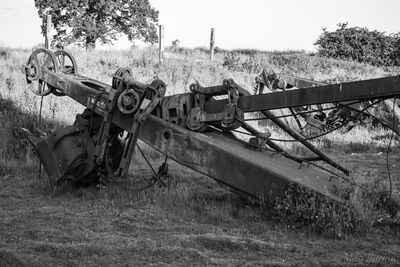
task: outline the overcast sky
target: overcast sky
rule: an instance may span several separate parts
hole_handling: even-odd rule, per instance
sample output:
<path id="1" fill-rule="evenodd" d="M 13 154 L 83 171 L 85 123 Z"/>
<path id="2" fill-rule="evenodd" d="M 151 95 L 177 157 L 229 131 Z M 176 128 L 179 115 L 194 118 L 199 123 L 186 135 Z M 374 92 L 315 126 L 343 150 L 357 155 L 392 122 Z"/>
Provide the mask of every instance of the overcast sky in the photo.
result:
<path id="1" fill-rule="evenodd" d="M 181 46 L 192 47 L 209 45 L 210 31 L 212 27 L 216 28 L 216 46 L 229 49 L 236 48 L 255 48 L 265 50 L 303 49 L 309 51 L 314 49 L 313 43 L 322 32 L 322 28 L 326 27 L 330 30 L 335 30 L 337 23 L 349 22 L 349 26 L 367 27 L 372 30 L 384 31 L 388 33 L 400 32 L 400 0 L 383 0 L 379 1 L 363 0 L 331 0 L 327 1 L 319 0 L 186 0 L 150 0 L 151 4 L 160 11 L 159 22 L 165 26 L 165 44 L 170 45 L 173 40 L 179 39 Z M 33 0 L 0 0 L 0 44 L 15 47 L 30 47 L 44 42 L 40 32 L 40 21 Z M 126 48 L 131 44 L 123 38 L 114 45 L 115 48 Z"/>

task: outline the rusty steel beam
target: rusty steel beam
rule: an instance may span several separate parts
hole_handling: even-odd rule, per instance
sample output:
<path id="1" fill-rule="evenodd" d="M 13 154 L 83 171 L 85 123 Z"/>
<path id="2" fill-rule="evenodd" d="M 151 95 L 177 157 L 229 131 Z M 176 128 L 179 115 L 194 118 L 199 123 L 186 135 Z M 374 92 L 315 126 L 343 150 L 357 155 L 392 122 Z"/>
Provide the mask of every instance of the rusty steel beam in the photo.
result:
<path id="1" fill-rule="evenodd" d="M 327 85 L 324 83 L 315 81 L 307 79 L 301 78 L 287 74 L 281 73 L 277 76 L 279 76 L 279 78 L 284 80 L 289 84 L 295 87 L 300 88 L 305 88 L 319 86 Z"/>
<path id="2" fill-rule="evenodd" d="M 336 201 L 342 201 L 337 194 L 335 184 L 340 183 L 338 179 L 325 172 L 317 170 L 296 162 L 273 152 L 252 150 L 247 143 L 231 136 L 227 136 L 217 132 L 198 133 L 183 128 L 151 115 L 143 125 L 139 134 L 139 139 L 183 165 L 208 176 L 238 192 L 268 201 L 273 201 L 284 193 L 287 187 L 291 183 L 299 184 L 309 189 L 320 193 Z M 130 121 L 121 116 L 115 118 L 114 123 L 125 129 L 129 129 Z"/>
<path id="3" fill-rule="evenodd" d="M 252 95 L 239 97 L 238 106 L 245 112 L 250 112 L 264 110 L 268 110 L 317 104 L 341 102 L 355 100 L 369 100 L 381 98 L 391 98 L 400 96 L 400 75 L 396 76 L 375 79 L 335 84 L 313 87 L 283 91 L 279 91 L 261 95 Z M 217 113 L 222 111 L 224 106 L 228 100 L 216 100 L 214 101 L 208 101 L 205 105 L 205 111 L 209 113 Z"/>

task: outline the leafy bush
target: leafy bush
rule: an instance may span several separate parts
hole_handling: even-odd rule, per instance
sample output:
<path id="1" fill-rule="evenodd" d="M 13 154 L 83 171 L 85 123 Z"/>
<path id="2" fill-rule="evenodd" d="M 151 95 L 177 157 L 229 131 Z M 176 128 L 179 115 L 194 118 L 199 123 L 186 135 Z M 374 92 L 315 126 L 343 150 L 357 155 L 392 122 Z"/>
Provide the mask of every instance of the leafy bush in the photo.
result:
<path id="1" fill-rule="evenodd" d="M 390 197 L 387 184 L 383 183 L 381 178 L 372 182 L 359 182 L 351 186 L 345 183 L 338 185 L 339 196 L 347 201 L 339 203 L 329 199 L 320 194 L 295 184 L 290 184 L 285 193 L 283 198 L 277 199 L 273 206 L 274 215 L 281 221 L 287 224 L 290 228 L 297 229 L 306 227 L 324 236 L 329 237 L 340 238 L 354 232 L 358 232 L 362 233 L 378 227 L 381 228 L 391 229 L 396 232 L 400 230 L 400 206 L 398 196 L 394 196 Z"/>
<path id="2" fill-rule="evenodd" d="M 348 27 L 348 23 L 339 23 L 337 31 L 329 32 L 324 28 L 322 33 L 319 38 L 313 45 L 317 45 L 318 54 L 324 56 L 341 59 L 352 59 L 360 62 L 364 62 L 379 66 L 400 66 L 400 33 L 387 35 L 383 32 L 380 32 L 376 30 L 372 31 L 366 28 L 354 27 Z"/>

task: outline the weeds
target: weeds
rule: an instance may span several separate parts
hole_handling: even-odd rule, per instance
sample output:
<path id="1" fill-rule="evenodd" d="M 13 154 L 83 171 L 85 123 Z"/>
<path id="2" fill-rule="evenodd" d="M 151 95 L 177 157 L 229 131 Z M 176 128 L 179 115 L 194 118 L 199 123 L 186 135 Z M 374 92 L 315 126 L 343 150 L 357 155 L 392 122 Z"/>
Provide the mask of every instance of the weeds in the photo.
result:
<path id="1" fill-rule="evenodd" d="M 387 183 L 384 182 L 384 180 L 375 178 L 372 182 L 368 182 L 364 181 L 359 183 L 357 187 L 355 187 L 351 193 L 349 200 L 353 207 L 355 208 L 357 215 L 364 224 L 367 229 L 370 227 L 387 226 L 398 231 L 400 228 L 400 204 L 398 196 L 394 195 L 391 199 L 390 196 Z"/>
<path id="2" fill-rule="evenodd" d="M 295 229 L 302 228 L 306 226 L 310 229 L 325 236 L 341 238 L 344 235 L 351 233 L 356 226 L 357 220 L 354 211 L 350 205 L 346 203 L 339 203 L 329 199 L 320 194 L 294 184 L 290 184 L 284 195 L 283 199 L 277 201 L 274 206 L 275 214 L 280 220 L 282 222 Z"/>
<path id="3" fill-rule="evenodd" d="M 229 53 L 224 56 L 224 61 L 222 65 L 223 66 L 232 71 L 240 71 L 240 56 L 237 54 L 233 53 Z"/>
<path id="4" fill-rule="evenodd" d="M 387 187 L 380 179 L 371 183 L 363 182 L 351 187 L 347 186 L 340 189 L 340 196 L 347 201 L 342 203 L 333 201 L 315 192 L 293 184 L 289 185 L 283 198 L 276 201 L 273 208 L 275 212 L 274 216 L 289 227 L 296 229 L 305 227 L 324 236 L 339 238 L 357 232 L 370 232 L 373 228 L 380 227 L 387 227 L 397 232 L 400 228 L 400 206 L 398 200 L 390 199 Z"/>

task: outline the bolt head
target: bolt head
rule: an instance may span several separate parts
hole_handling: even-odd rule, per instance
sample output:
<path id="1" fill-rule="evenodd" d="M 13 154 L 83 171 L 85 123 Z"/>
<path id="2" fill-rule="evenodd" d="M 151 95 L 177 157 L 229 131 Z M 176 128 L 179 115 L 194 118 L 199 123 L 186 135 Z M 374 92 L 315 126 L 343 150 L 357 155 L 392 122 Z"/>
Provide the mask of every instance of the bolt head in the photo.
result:
<path id="1" fill-rule="evenodd" d="M 132 99 L 128 96 L 124 96 L 122 99 L 122 101 L 123 105 L 128 106 L 132 104 Z"/>

